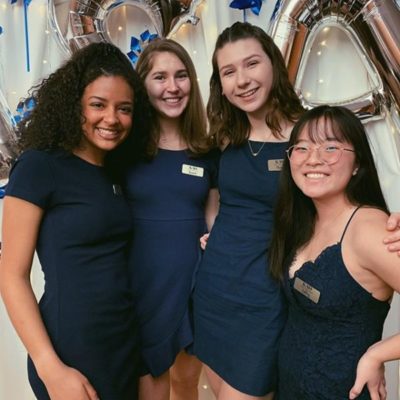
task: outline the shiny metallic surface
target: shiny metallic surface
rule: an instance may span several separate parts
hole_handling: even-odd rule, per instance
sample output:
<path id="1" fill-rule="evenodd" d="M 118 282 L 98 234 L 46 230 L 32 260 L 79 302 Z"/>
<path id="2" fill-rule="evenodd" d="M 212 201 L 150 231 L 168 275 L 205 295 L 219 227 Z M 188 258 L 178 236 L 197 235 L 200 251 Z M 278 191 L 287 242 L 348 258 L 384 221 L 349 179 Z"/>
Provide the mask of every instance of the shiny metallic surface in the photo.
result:
<path id="1" fill-rule="evenodd" d="M 386 109 L 393 107 L 400 110 L 400 12 L 396 4 L 391 0 L 283 0 L 280 11 L 271 25 L 270 33 L 282 53 L 287 64 L 290 76 L 300 97 L 307 109 L 317 105 L 318 101 L 308 101 L 305 95 L 301 90 L 301 83 L 309 55 L 312 50 L 313 43 L 323 27 L 335 27 L 345 30 L 364 63 L 365 68 L 376 83 L 370 92 L 355 98 L 345 100 L 339 104 L 349 107 L 363 119 L 377 119 L 383 117 Z"/>

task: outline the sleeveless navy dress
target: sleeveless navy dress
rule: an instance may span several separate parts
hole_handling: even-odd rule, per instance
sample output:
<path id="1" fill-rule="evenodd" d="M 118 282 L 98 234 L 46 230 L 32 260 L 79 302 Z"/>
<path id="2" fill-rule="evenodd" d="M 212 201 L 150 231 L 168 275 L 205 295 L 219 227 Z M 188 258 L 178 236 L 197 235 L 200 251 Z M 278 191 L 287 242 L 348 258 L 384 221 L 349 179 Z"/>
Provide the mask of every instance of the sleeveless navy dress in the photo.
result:
<path id="1" fill-rule="evenodd" d="M 284 286 L 289 305 L 288 320 L 281 338 L 279 354 L 279 400 L 347 400 L 349 392 L 355 382 L 357 364 L 360 358 L 371 345 L 381 339 L 383 324 L 390 307 L 388 301 L 379 301 L 357 283 L 348 271 L 342 257 L 342 241 L 351 217 L 346 226 L 339 242 L 324 249 L 314 262 L 308 261 L 295 273 L 292 279 L 287 276 Z M 298 278 L 320 291 L 320 300 L 316 304 L 294 288 L 294 281 Z M 368 389 L 366 387 L 356 399 L 370 399 Z"/>
<path id="2" fill-rule="evenodd" d="M 154 376 L 159 376 L 170 368 L 179 352 L 193 343 L 193 330 L 189 305 L 195 271 L 201 258 L 199 239 L 207 230 L 205 219 L 205 206 L 210 189 L 216 187 L 220 150 L 213 151 L 199 158 L 191 157 L 186 150 L 178 151 L 159 149 L 155 158 L 150 162 L 139 163 L 130 170 L 127 177 L 126 190 L 133 215 L 134 231 L 134 238 L 130 251 L 130 271 L 141 340 L 142 356 L 144 363 L 141 374 L 150 373 Z"/>
<path id="3" fill-rule="evenodd" d="M 129 283 L 127 248 L 132 235 L 132 223 L 129 217 L 130 211 L 127 202 L 115 187 L 103 168 L 89 163 L 74 155 L 60 151 L 50 152 L 34 150 L 28 150 L 19 157 L 11 172 L 6 195 L 16 197 L 36 205 L 44 210 L 36 248 L 45 279 L 44 293 L 39 303 L 40 312 L 50 338 L 57 354 L 64 363 L 78 370 L 88 378 L 101 400 L 137 400 L 138 353 L 133 316 L 133 306 Z M 32 362 L 28 359 L 28 372 L 31 385 L 37 399 L 46 400 L 51 399 Z"/>
<path id="4" fill-rule="evenodd" d="M 232 386 L 243 393 L 255 396 L 261 396 L 277 389 L 277 362 L 278 340 L 286 318 L 283 297 L 279 283 L 272 279 L 268 272 L 267 257 L 268 244 L 271 237 L 273 215 L 281 164 L 285 155 L 287 143 L 257 142 L 251 141 L 252 148 L 259 152 L 257 156 L 253 156 L 247 143 L 239 147 L 228 146 L 221 156 L 219 177 L 220 209 L 210 235 L 197 276 L 194 294 L 194 321 L 195 331 L 194 354 Z"/>

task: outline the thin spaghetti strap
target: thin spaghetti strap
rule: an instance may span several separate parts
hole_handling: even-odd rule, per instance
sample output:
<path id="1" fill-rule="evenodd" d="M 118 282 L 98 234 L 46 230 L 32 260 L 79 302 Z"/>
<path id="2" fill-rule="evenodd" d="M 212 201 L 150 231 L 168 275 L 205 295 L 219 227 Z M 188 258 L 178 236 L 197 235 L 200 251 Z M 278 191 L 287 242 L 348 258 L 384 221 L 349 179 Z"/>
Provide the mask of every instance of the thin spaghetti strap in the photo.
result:
<path id="1" fill-rule="evenodd" d="M 361 205 L 359 206 L 354 210 L 346 224 L 346 225 L 343 232 L 339 243 L 342 243 L 344 237 L 348 227 L 351 221 L 355 214 L 361 207 Z"/>

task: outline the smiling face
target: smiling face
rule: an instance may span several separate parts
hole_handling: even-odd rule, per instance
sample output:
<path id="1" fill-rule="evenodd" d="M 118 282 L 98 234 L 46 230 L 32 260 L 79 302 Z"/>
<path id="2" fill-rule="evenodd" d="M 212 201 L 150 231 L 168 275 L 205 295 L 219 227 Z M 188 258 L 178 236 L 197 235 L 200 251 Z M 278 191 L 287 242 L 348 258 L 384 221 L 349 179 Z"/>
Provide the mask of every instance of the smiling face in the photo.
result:
<path id="1" fill-rule="evenodd" d="M 263 49 L 258 40 L 251 38 L 239 40 L 225 44 L 222 48 L 218 50 L 217 57 L 218 68 L 223 92 L 229 102 L 238 108 L 249 114 L 265 113 L 267 101 L 271 90 L 273 79 L 273 69 L 271 61 Z"/>
<path id="2" fill-rule="evenodd" d="M 131 129 L 132 125 L 133 99 L 134 95 L 132 89 L 126 81 L 121 76 L 101 76 L 92 82 L 86 87 L 81 100 L 83 117 L 83 125 L 82 123 L 83 136 L 79 148 L 74 150 L 74 154 L 93 164 L 102 165 L 105 157 L 106 153 L 114 149 L 126 139 Z"/>
<path id="3" fill-rule="evenodd" d="M 152 57 L 152 67 L 146 76 L 144 83 L 151 103 L 154 108 L 161 117 L 169 119 L 179 119 L 186 108 L 189 101 L 190 92 L 191 88 L 191 84 L 187 69 L 181 60 L 174 54 L 170 52 L 156 52 Z"/>
<path id="4" fill-rule="evenodd" d="M 308 131 L 310 124 L 306 124 L 301 131 L 297 139 L 296 144 L 302 147 L 306 147 L 311 149 L 309 156 L 299 163 L 291 156 L 290 163 L 290 168 L 293 179 L 295 183 L 304 194 L 314 200 L 319 200 L 328 199 L 337 196 L 346 197 L 345 191 L 348 184 L 354 173 L 357 173 L 356 157 L 354 152 L 348 150 L 354 150 L 352 144 L 346 141 L 340 140 L 340 133 L 333 132 L 331 123 L 329 121 L 320 119 L 316 124 L 317 138 L 314 131 L 311 136 Z M 341 151 L 341 155 L 336 162 L 329 164 L 323 161 L 323 157 L 317 151 L 318 146 L 321 153 L 325 147 L 328 149 L 335 147 L 349 149 Z"/>

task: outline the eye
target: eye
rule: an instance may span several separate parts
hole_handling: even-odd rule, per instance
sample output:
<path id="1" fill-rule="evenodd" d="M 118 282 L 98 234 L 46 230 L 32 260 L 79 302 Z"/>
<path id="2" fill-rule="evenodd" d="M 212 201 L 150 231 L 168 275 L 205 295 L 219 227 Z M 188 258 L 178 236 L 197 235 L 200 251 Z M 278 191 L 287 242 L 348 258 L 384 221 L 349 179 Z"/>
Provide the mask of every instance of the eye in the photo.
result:
<path id="1" fill-rule="evenodd" d="M 127 114 L 132 114 L 133 108 L 130 106 L 121 106 L 119 109 L 122 113 Z"/>
<path id="2" fill-rule="evenodd" d="M 309 150 L 310 149 L 306 146 L 302 145 L 296 145 L 294 146 L 293 147 L 293 152 L 300 154 L 300 153 L 303 154 L 308 152 Z"/>
<path id="3" fill-rule="evenodd" d="M 328 153 L 332 153 L 336 152 L 340 150 L 339 146 L 332 144 L 330 144 L 323 147 L 324 152 Z"/>
<path id="4" fill-rule="evenodd" d="M 157 75 L 154 75 L 153 79 L 156 80 L 163 80 L 165 79 L 164 75 L 160 74 L 155 74 Z"/>
<path id="5" fill-rule="evenodd" d="M 178 79 L 183 80 L 188 78 L 188 74 L 187 71 L 183 71 L 179 73 L 178 73 L 176 77 Z"/>
<path id="6" fill-rule="evenodd" d="M 250 60 L 247 65 L 249 66 L 247 67 L 252 67 L 258 64 L 259 62 L 256 60 Z"/>
<path id="7" fill-rule="evenodd" d="M 231 76 L 234 72 L 234 70 L 232 69 L 226 69 L 222 72 L 222 76 L 224 77 L 227 76 Z"/>
<path id="8" fill-rule="evenodd" d="M 102 107 L 104 106 L 103 103 L 99 102 L 92 102 L 91 104 L 90 102 L 90 107 L 98 109 L 104 108 Z"/>

